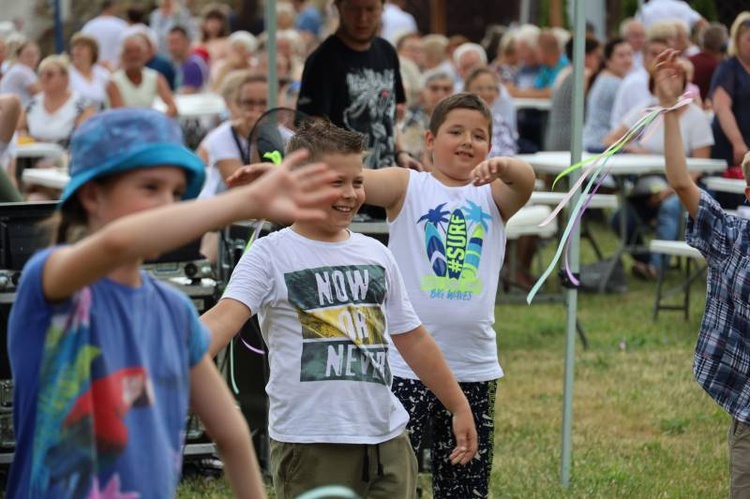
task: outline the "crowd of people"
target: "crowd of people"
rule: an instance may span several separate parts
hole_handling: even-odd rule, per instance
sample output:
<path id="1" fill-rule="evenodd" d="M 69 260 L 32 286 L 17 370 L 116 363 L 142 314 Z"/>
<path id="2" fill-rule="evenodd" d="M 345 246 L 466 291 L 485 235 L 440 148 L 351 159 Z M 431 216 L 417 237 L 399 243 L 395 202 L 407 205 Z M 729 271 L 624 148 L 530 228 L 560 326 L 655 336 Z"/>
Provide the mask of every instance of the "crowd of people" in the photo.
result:
<path id="1" fill-rule="evenodd" d="M 157 497 L 173 496 L 179 474 L 174 469 L 190 392 L 194 408 L 221 450 L 234 491 L 247 498 L 263 494 L 245 423 L 227 414 L 232 404 L 210 361 L 251 316 L 258 313 L 272 368 L 269 381 L 271 458 L 277 498 L 288 498 L 336 480 L 364 496 L 413 497 L 417 490 L 415 453 L 429 440 L 435 497 L 487 497 L 492 466 L 497 381 L 503 375 L 495 346 L 494 305 L 505 255 L 505 223 L 527 203 L 536 182 L 531 166 L 513 157 L 519 153 L 570 148 L 573 42 L 570 31 L 527 24 L 493 28 L 480 44 L 458 35 L 422 34 L 401 0 L 294 0 L 277 2 L 276 61 L 268 61 L 267 34 L 232 29 L 236 14 L 220 3 L 192 13 L 178 0 L 162 0 L 154 11 L 122 10 L 116 0 L 104 0 L 99 13 L 70 38 L 66 53 L 43 56 L 37 44 L 18 33 L 7 34 L 0 44 L 0 187 L 1 200 L 39 199 L 40 193 L 23 184 L 15 156 L 20 143 L 54 143 L 69 152 L 70 182 L 63 192 L 55 246 L 33 258 L 24 274 L 9 325 L 9 350 L 16 383 L 14 406 L 18 446 L 7 493 L 32 490 L 52 496 L 98 495 L 105 487 Z M 667 178 L 635 178 L 625 217 L 632 240 L 642 238 L 641 225 L 652 225 L 659 239 L 678 239 L 682 230 L 682 202 L 694 218 L 713 205 L 685 186 L 679 167 L 683 157 L 726 159 L 728 177 L 739 173 L 750 143 L 750 11 L 739 14 L 730 28 L 706 20 L 679 0 L 651 0 L 605 41 L 588 29 L 585 42 L 585 119 L 582 144 L 590 152 L 602 152 L 625 135 L 647 109 L 687 96 L 692 102 L 657 119 L 656 130 L 629 143 L 627 153 L 669 155 Z M 258 241 L 240 260 L 219 303 L 200 318 L 177 296 L 137 270 L 142 259 L 197 238 L 242 217 L 292 221 L 291 226 Z M 248 135 L 265 111 L 279 106 L 297 110 L 299 129 L 278 127 L 289 155 L 279 168 L 266 166 Z M 389 220 L 390 249 L 347 230 L 366 199 L 362 216 Z M 190 119 L 180 116 L 180 95 L 220 95 L 225 108 L 219 115 Z M 513 281 L 530 287 L 534 239 L 526 238 L 517 245 L 521 267 Z M 666 264 L 656 255 L 635 255 L 634 275 L 654 280 Z M 516 108 L 514 98 L 546 99 L 550 110 Z M 269 102 L 268 64 L 276 64 L 279 101 Z M 116 403 L 106 427 L 84 414 Z M 156 465 L 137 463 L 144 448 L 151 449 Z M 123 414 L 143 408 L 144 415 L 126 423 Z M 166 364 L 153 352 L 166 350 L 172 358 Z M 45 158 L 30 167 L 61 166 Z M 88 391 L 70 389 L 73 375 Z M 141 306 L 149 319 L 127 315 Z M 294 169 L 290 167 L 315 161 L 327 164 Z M 165 337 L 141 341 L 144 332 Z M 153 403 L 161 396 L 174 410 Z M 738 200 L 720 199 L 726 209 Z"/>

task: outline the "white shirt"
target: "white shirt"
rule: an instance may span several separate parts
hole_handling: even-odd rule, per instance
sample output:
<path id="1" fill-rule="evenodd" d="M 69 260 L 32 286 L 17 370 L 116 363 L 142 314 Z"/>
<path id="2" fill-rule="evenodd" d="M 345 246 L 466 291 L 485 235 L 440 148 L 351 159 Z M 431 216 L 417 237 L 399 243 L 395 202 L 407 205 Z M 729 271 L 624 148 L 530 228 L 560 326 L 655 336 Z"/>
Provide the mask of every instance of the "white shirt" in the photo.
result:
<path id="1" fill-rule="evenodd" d="M 610 118 L 610 126 L 611 130 L 617 129 L 622 119 L 632 110 L 652 97 L 648 87 L 649 73 L 643 66 L 630 73 L 624 78 L 617 91 L 611 113 Z"/>
<path id="2" fill-rule="evenodd" d="M 146 108 L 151 109 L 158 93 L 158 79 L 159 73 L 152 69 L 145 67 L 142 70 L 142 79 L 140 85 L 136 85 L 130 80 L 122 69 L 116 71 L 109 77 L 117 86 L 125 106 L 126 107 Z"/>
<path id="3" fill-rule="evenodd" d="M 382 18 L 382 24 L 380 36 L 395 45 L 397 38 L 406 33 L 414 33 L 418 32 L 417 25 L 414 16 L 404 11 L 399 7 L 391 3 L 386 2 L 383 9 Z"/>
<path id="4" fill-rule="evenodd" d="M 109 80 L 110 74 L 108 70 L 98 64 L 92 67 L 92 80 L 86 79 L 72 64 L 69 68 L 69 88 L 89 100 L 92 105 L 98 110 L 104 108 L 108 100 L 106 92 L 106 86 Z"/>
<path id="5" fill-rule="evenodd" d="M 220 161 L 230 159 L 236 159 L 242 162 L 242 154 L 233 138 L 231 121 L 225 121 L 206 135 L 200 145 L 207 153 L 207 161 L 208 169 L 205 183 L 199 197 L 202 198 L 211 197 L 227 190 L 227 188 L 217 164 Z M 237 138 L 241 147 L 248 151 L 249 158 L 249 146 L 246 137 L 237 134 Z"/>
<path id="6" fill-rule="evenodd" d="M 292 443 L 323 443 L 378 444 L 402 434 L 408 420 L 408 414 L 390 390 L 392 377 L 388 364 L 388 335 L 412 331 L 421 324 L 410 304 L 393 256 L 380 242 L 361 234 L 352 233 L 346 241 L 329 243 L 307 239 L 287 228 L 259 239 L 242 258 L 235 269 L 222 299 L 230 298 L 239 301 L 258 314 L 263 337 L 269 350 L 270 376 L 266 389 L 269 396 L 269 436 L 275 440 Z"/>
<path id="7" fill-rule="evenodd" d="M 679 125 L 685 154 L 690 155 L 691 151 L 699 148 L 714 145 L 714 140 L 709 119 L 701 108 L 692 102 L 679 117 Z M 653 154 L 664 154 L 663 115 L 659 115 L 648 130 L 638 141 L 638 145 Z M 657 99 L 653 97 L 643 102 L 623 118 L 621 125 L 630 128 L 643 116 L 643 110 L 648 107 L 658 105 Z"/>
<path id="8" fill-rule="evenodd" d="M 18 62 L 13 64 L 3 76 L 0 82 L 0 94 L 5 93 L 15 94 L 20 100 L 22 107 L 27 106 L 34 95 L 26 89 L 27 87 L 37 82 L 38 79 L 35 71 L 24 64 Z"/>
<path id="9" fill-rule="evenodd" d="M 694 10 L 685 2 L 681 0 L 649 0 L 647 3 L 643 4 L 636 15 L 636 19 L 642 22 L 646 30 L 653 24 L 659 21 L 670 20 L 676 19 L 682 21 L 691 28 L 702 16 Z"/>
<path id="10" fill-rule="evenodd" d="M 25 111 L 29 135 L 36 140 L 57 143 L 66 146 L 76 126 L 76 121 L 83 111 L 90 105 L 88 101 L 75 92 L 71 92 L 71 96 L 60 108 L 53 112 L 46 111 L 44 104 L 44 94 L 40 92 L 33 99 Z"/>
<path id="11" fill-rule="evenodd" d="M 399 264 L 409 296 L 419 317 L 440 348 L 451 370 L 459 382 L 481 382 L 499 378 L 504 374 L 498 361 L 494 322 L 495 302 L 500 272 L 505 254 L 505 227 L 488 185 L 478 187 L 471 185 L 456 187 L 445 186 L 429 173 L 409 170 L 409 183 L 401 212 L 390 224 L 389 247 Z M 393 348 L 389 354 L 393 371 L 399 377 L 414 379 L 415 375 L 398 352 Z"/>
<path id="12" fill-rule="evenodd" d="M 117 17 L 100 15 L 90 20 L 82 27 L 81 32 L 97 40 L 99 48 L 99 60 L 108 62 L 113 67 L 117 67 L 119 63 L 122 35 L 128 25 L 125 21 Z"/>

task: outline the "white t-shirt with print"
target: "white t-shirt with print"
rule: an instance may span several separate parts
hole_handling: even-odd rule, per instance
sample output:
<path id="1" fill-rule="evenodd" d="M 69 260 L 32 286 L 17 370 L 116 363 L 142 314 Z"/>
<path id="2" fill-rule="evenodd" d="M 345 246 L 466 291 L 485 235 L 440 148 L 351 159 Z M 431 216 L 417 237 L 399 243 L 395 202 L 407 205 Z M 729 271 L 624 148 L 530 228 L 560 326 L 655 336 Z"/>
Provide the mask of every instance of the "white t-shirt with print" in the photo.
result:
<path id="1" fill-rule="evenodd" d="M 308 239 L 287 228 L 257 240 L 242 258 L 235 269 L 222 299 L 235 299 L 258 313 L 262 334 L 269 350 L 270 378 L 266 387 L 270 402 L 269 436 L 278 441 L 292 443 L 324 443 L 377 444 L 392 439 L 403 432 L 409 416 L 390 390 L 392 377 L 388 363 L 388 335 L 408 332 L 419 326 L 420 322 L 409 301 L 394 259 L 386 247 L 374 239 L 354 232 L 343 242 L 321 242 Z"/>
<path id="2" fill-rule="evenodd" d="M 390 224 L 389 246 L 401 270 L 410 299 L 419 317 L 440 348 L 455 377 L 461 382 L 479 382 L 492 380 L 504 376 L 498 360 L 494 319 L 494 309 L 499 277 L 505 254 L 505 226 L 488 185 L 479 187 L 472 185 L 453 187 L 445 186 L 429 173 L 411 171 L 403 207 L 398 216 Z M 392 350 L 389 357 L 394 375 L 412 379 L 417 377 L 397 352 Z"/>

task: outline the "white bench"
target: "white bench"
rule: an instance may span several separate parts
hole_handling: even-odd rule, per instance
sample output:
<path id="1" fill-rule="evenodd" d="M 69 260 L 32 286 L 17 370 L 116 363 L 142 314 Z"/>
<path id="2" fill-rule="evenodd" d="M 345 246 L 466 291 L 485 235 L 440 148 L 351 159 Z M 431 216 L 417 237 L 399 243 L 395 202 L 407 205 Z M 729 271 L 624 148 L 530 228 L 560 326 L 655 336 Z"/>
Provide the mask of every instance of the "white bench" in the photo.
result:
<path id="1" fill-rule="evenodd" d="M 555 206 L 559 204 L 567 193 L 559 192 L 533 191 L 528 204 L 535 204 Z M 595 194 L 592 198 L 588 208 L 616 209 L 619 205 L 619 203 L 617 195 L 611 194 Z"/>
<path id="2" fill-rule="evenodd" d="M 562 201 L 567 193 L 561 192 L 535 191 L 531 194 L 530 200 L 526 205 L 541 205 L 556 206 Z M 619 199 L 617 195 L 611 194 L 594 194 L 590 201 L 588 208 L 595 209 L 617 209 L 619 206 Z M 581 232 L 580 235 L 582 239 L 588 240 L 594 252 L 600 261 L 604 256 L 588 224 L 588 219 L 585 217 L 581 219 L 580 228 Z"/>
<path id="3" fill-rule="evenodd" d="M 663 269 L 658 278 L 653 317 L 656 321 L 660 310 L 682 310 L 686 321 L 688 319 L 690 292 L 690 285 L 704 273 L 706 268 L 703 256 L 700 252 L 683 241 L 673 241 L 656 239 L 649 242 L 649 251 L 653 253 L 686 258 L 684 279 L 681 284 L 669 290 L 663 290 L 666 268 Z M 678 293 L 683 293 L 682 303 L 678 305 L 672 304 L 664 304 L 662 301 Z M 693 271 L 692 264 L 695 260 L 699 264 L 698 268 Z"/>
<path id="4" fill-rule="evenodd" d="M 741 179 L 735 179 L 719 177 L 705 177 L 701 180 L 707 188 L 714 191 L 724 192 L 736 194 L 744 194 L 747 184 L 745 180 Z"/>

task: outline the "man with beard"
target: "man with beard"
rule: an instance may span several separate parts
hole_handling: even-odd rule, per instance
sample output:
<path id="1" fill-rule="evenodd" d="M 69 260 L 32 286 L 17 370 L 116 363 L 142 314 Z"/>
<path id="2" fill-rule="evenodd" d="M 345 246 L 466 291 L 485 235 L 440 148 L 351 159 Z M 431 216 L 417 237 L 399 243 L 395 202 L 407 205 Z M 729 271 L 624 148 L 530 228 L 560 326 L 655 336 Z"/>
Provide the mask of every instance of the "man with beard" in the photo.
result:
<path id="1" fill-rule="evenodd" d="M 416 161 L 398 146 L 395 130 L 396 106 L 405 103 L 405 93 L 401 78 L 397 53 L 387 41 L 377 36 L 379 32 L 384 0 L 334 0 L 339 13 L 340 23 L 338 30 L 324 41 L 307 59 L 303 72 L 297 109 L 309 115 L 325 117 L 338 126 L 364 134 L 367 138 L 368 154 L 365 160 L 366 167 L 375 169 L 396 164 L 406 167 L 418 167 Z"/>

